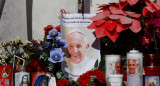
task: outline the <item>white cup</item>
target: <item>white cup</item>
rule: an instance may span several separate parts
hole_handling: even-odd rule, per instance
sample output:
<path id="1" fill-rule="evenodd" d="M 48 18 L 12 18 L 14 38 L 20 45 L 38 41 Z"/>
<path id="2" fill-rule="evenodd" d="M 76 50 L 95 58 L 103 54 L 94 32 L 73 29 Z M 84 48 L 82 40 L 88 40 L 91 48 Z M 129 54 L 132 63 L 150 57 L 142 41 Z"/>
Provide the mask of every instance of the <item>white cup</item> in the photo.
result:
<path id="1" fill-rule="evenodd" d="M 110 83 L 107 83 L 107 86 L 122 86 L 123 84 L 123 75 L 121 74 L 113 74 L 115 75 L 112 74 L 110 75 L 108 75 L 108 82 Z"/>

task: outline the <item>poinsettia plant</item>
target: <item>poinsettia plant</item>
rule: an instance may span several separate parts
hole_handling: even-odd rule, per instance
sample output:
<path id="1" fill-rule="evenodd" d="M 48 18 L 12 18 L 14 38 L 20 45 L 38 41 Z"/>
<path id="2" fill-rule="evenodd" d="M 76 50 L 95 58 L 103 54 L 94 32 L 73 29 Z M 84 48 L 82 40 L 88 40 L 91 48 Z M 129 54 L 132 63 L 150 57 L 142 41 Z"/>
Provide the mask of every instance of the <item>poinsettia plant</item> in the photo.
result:
<path id="1" fill-rule="evenodd" d="M 95 29 L 96 34 L 97 38 L 101 38 L 104 40 L 102 41 L 105 45 L 109 45 L 105 47 L 101 47 L 103 51 L 103 48 L 110 50 L 109 53 L 114 53 L 124 55 L 130 50 L 134 48 L 140 50 L 145 53 L 149 52 L 150 53 L 154 53 L 158 54 L 160 45 L 158 45 L 160 38 L 159 39 L 160 29 L 160 21 L 159 17 L 160 13 L 159 14 L 160 6 L 160 5 L 150 1 L 151 0 L 119 0 L 119 3 L 111 3 L 107 4 L 99 5 L 99 10 L 102 12 L 97 13 L 96 16 L 89 18 L 93 21 L 88 27 L 88 29 Z"/>

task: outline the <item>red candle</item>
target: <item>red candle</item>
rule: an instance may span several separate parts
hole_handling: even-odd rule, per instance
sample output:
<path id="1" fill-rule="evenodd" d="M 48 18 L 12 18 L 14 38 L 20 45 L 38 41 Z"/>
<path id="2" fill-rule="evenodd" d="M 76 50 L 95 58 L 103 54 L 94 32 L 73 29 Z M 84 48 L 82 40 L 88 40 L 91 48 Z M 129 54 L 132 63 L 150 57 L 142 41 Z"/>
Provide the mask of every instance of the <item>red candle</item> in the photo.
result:
<path id="1" fill-rule="evenodd" d="M 145 86 L 159 86 L 159 82 L 160 78 L 159 76 L 160 72 L 159 73 L 160 69 L 158 61 L 159 63 L 159 60 L 158 55 L 152 54 L 147 54 L 149 55 L 144 55 L 144 65 L 145 75 L 145 79 L 144 77 L 145 81 L 144 79 L 145 83 L 144 82 Z"/>
<path id="2" fill-rule="evenodd" d="M 146 54 L 148 55 L 144 55 L 144 66 L 159 66 L 159 60 L 158 55 L 152 54 Z"/>

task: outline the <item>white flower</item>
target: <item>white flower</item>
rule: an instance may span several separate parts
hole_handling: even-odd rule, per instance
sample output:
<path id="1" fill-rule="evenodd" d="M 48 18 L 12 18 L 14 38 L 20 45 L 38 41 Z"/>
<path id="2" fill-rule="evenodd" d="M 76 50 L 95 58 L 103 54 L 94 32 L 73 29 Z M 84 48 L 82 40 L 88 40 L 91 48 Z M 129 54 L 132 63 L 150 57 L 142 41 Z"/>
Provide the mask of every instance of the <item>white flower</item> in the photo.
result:
<path id="1" fill-rule="evenodd" d="M 2 46 L 6 46 L 6 42 L 2 42 Z"/>
<path id="2" fill-rule="evenodd" d="M 10 63 L 12 63 L 12 60 L 10 60 Z"/>
<path id="3" fill-rule="evenodd" d="M 2 59 L 6 59 L 6 56 L 5 55 L 1 55 L 1 57 Z"/>
<path id="4" fill-rule="evenodd" d="M 22 57 L 25 58 L 29 58 L 29 55 L 27 53 L 23 53 Z"/>
<path id="5" fill-rule="evenodd" d="M 22 43 L 24 44 L 22 45 L 26 45 L 32 42 L 29 42 L 31 41 L 26 40 L 25 39 Z"/>
<path id="6" fill-rule="evenodd" d="M 0 50 L 0 54 L 4 53 L 3 52 L 3 50 Z"/>
<path id="7" fill-rule="evenodd" d="M 20 37 L 18 35 L 14 40 L 14 41 L 16 45 L 19 41 L 20 43 Z"/>
<path id="8" fill-rule="evenodd" d="M 5 63 L 5 59 L 2 59 L 2 63 Z"/>
<path id="9" fill-rule="evenodd" d="M 0 44 L 0 49 L 2 46 L 2 44 Z"/>
<path id="10" fill-rule="evenodd" d="M 12 45 L 13 43 L 12 39 L 11 41 L 10 39 L 9 44 Z"/>

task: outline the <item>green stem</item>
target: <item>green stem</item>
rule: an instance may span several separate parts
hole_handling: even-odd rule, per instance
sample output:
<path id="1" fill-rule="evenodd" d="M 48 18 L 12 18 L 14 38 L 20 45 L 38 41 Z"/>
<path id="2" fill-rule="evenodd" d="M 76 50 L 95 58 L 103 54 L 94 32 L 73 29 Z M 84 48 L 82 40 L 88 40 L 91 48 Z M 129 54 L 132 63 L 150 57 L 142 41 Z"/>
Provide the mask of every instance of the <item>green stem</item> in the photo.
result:
<path id="1" fill-rule="evenodd" d="M 154 30 L 153 31 L 153 37 L 155 41 L 155 47 L 156 53 L 158 56 L 158 48 L 157 43 L 156 34 Z"/>
<path id="2" fill-rule="evenodd" d="M 7 47 L 4 47 L 5 51 L 7 51 L 10 55 L 10 56 L 14 57 L 13 56 L 8 50 Z"/>

